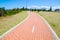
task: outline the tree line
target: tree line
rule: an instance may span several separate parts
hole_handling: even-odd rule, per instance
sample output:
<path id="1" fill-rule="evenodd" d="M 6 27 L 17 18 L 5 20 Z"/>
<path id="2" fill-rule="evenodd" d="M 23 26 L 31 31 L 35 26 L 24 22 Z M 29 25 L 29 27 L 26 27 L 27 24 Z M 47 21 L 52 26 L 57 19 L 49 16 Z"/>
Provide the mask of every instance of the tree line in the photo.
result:
<path id="1" fill-rule="evenodd" d="M 39 11 L 37 12 L 42 11 L 52 11 L 52 7 L 51 6 L 49 10 L 44 9 L 46 8 L 38 9 L 33 9 L 23 8 L 25 7 L 21 8 L 16 8 L 10 9 L 6 9 L 3 7 L 1 8 L 0 9 L 0 16 L 9 16 L 15 14 L 19 12 L 26 11 Z M 55 13 L 57 11 L 60 11 L 60 9 L 55 9 Z"/>
<path id="2" fill-rule="evenodd" d="M 6 9 L 3 7 L 4 8 L 0 8 L 0 16 L 9 16 L 17 13 L 22 11 L 24 9 L 20 8 L 19 10 L 19 8 L 7 9 Z"/>
<path id="3" fill-rule="evenodd" d="M 40 12 L 41 11 L 53 12 L 60 12 L 60 8 L 59 10 L 58 8 L 53 11 L 52 7 L 50 6 L 51 7 L 47 10 L 46 8 L 38 9 L 34 8 L 36 9 L 28 9 L 26 10 L 36 11 Z"/>

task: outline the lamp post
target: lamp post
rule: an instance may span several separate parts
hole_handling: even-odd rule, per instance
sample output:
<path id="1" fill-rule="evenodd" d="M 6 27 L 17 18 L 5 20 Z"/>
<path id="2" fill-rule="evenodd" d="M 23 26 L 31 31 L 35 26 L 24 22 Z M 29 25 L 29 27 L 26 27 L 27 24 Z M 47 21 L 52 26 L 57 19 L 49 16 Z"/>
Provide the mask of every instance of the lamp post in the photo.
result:
<path id="1" fill-rule="evenodd" d="M 26 1 L 26 10 L 27 8 L 27 0 Z"/>

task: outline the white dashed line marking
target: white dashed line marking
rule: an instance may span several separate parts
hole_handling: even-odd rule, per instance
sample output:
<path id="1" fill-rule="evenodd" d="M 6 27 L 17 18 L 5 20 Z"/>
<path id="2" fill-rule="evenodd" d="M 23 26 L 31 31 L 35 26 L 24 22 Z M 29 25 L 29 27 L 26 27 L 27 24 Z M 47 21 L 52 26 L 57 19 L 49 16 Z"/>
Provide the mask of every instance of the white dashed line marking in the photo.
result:
<path id="1" fill-rule="evenodd" d="M 33 33 L 35 28 L 34 27 L 33 25 L 32 32 Z"/>

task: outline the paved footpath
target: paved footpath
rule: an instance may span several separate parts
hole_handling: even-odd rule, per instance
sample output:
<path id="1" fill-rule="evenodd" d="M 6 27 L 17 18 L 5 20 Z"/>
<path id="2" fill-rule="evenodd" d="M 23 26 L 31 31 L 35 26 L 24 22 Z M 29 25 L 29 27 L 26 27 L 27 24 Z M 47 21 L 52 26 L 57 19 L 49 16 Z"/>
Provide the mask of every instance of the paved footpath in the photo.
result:
<path id="1" fill-rule="evenodd" d="M 30 12 L 30 15 L 28 19 L 23 23 L 16 28 L 12 31 L 2 38 L 2 40 L 54 40 L 54 37 L 53 37 L 51 32 L 49 28 L 42 18 L 33 12 Z"/>

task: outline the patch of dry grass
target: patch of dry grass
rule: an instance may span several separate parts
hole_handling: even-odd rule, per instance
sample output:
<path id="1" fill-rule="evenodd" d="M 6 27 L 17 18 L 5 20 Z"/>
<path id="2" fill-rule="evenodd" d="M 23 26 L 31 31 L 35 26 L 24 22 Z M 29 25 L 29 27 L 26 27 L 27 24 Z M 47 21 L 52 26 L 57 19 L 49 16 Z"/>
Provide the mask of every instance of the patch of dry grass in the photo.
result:
<path id="1" fill-rule="evenodd" d="M 43 16 L 48 22 L 51 26 L 58 36 L 60 39 L 60 12 L 39 12 L 39 15 Z"/>
<path id="2" fill-rule="evenodd" d="M 0 18 L 0 36 L 8 30 L 10 29 L 19 23 L 23 20 L 28 16 L 27 12 L 23 11 L 25 12 L 21 12 L 17 14 L 11 16 L 1 17 Z"/>

